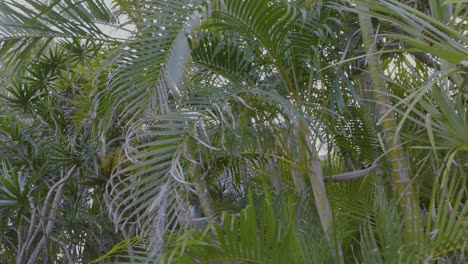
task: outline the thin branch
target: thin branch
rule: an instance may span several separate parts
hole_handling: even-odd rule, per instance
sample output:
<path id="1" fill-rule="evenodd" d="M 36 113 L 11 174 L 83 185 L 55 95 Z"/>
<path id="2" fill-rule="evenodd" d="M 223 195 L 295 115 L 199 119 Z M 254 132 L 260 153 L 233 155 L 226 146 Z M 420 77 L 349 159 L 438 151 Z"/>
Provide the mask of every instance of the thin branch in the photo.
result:
<path id="1" fill-rule="evenodd" d="M 378 167 L 380 164 L 375 163 L 370 166 L 370 167 L 363 169 L 334 175 L 324 177 L 324 181 L 325 183 L 332 182 L 343 182 L 352 181 L 364 176 L 368 175 L 368 173 Z"/>

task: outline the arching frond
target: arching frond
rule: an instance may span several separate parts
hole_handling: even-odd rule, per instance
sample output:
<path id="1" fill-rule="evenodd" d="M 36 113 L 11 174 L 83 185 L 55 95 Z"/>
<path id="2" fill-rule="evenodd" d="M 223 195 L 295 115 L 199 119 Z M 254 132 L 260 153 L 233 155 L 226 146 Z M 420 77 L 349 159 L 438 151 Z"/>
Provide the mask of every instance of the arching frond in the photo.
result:
<path id="1" fill-rule="evenodd" d="M 458 19 L 462 21 L 452 21 L 450 25 L 445 24 L 437 19 L 405 4 L 394 0 L 386 1 L 381 0 L 377 1 L 358 1 L 359 5 L 368 7 L 370 11 L 366 11 L 355 9 L 346 9 L 353 12 L 359 12 L 380 19 L 398 29 L 391 32 L 385 32 L 383 36 L 400 41 L 404 42 L 422 51 L 428 52 L 436 56 L 444 59 L 455 65 L 468 58 L 468 53 L 466 48 L 468 41 L 466 34 L 453 28 L 453 24 L 466 23 L 466 16 L 454 17 L 449 18 L 454 20 Z"/>
<path id="2" fill-rule="evenodd" d="M 190 34 L 194 27 L 200 24 L 200 15 L 197 10 L 198 6 L 187 0 L 177 1 L 149 1 L 134 12 L 140 15 L 136 33 L 114 53 L 114 57 L 111 61 L 111 71 L 107 89 L 98 93 L 96 102 L 106 113 L 104 126 L 109 124 L 112 120 L 112 112 L 118 111 L 127 124 L 131 121 L 135 121 L 145 117 L 166 113 L 172 111 L 171 98 L 179 98 L 186 92 L 183 83 L 188 62 L 191 56 L 186 34 Z"/>
<path id="3" fill-rule="evenodd" d="M 193 40 L 192 57 L 197 66 L 208 69 L 226 78 L 235 83 L 241 84 L 244 82 L 253 85 L 260 81 L 260 72 L 254 68 L 261 66 L 258 61 L 255 61 L 255 54 L 246 47 L 242 48 L 237 44 L 235 38 L 231 38 L 227 36 L 219 37 L 213 34 L 201 34 L 197 37 L 200 39 Z"/>

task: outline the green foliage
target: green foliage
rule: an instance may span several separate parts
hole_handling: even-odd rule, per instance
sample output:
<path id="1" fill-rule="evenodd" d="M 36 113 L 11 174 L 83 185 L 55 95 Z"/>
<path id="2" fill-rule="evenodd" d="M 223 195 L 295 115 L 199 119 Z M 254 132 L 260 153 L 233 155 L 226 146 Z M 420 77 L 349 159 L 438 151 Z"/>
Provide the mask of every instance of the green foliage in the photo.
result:
<path id="1" fill-rule="evenodd" d="M 253 194 L 249 193 L 249 204 L 236 215 L 223 213 L 221 224 L 208 225 L 207 230 L 212 229 L 214 233 L 202 234 L 198 239 L 196 235 L 177 242 L 173 247 L 161 260 L 162 263 L 185 263 L 221 261 L 245 261 L 251 263 L 305 263 L 309 260 L 303 258 L 295 217 L 297 205 L 295 199 L 291 197 L 276 201 L 280 203 L 275 205 L 273 198 L 270 193 L 266 191 L 266 196 L 259 205 L 255 205 Z"/>
<path id="2" fill-rule="evenodd" d="M 466 260 L 468 211 L 466 182 L 468 117 L 464 63 L 467 59 L 466 9 L 460 1 L 385 1 L 335 1 L 237 0 L 209 1 L 187 0 L 111 1 L 50 1 L 0 1 L 0 102 L 0 255 L 5 263 L 144 263 L 198 263 L 243 261 L 250 263 L 396 263 L 449 262 L 462 263 Z M 378 93 L 370 84 L 357 14 L 374 17 L 375 41 L 391 106 L 398 123 L 397 131 L 410 161 L 411 183 L 417 188 L 424 229 L 421 237 L 410 242 L 397 199 L 387 180 L 391 172 L 380 125 L 388 113 L 377 113 Z M 324 186 L 323 177 L 361 171 L 362 162 L 376 165 L 362 178 L 348 182 L 331 182 Z M 198 221 L 206 221 L 207 229 L 199 230 Z M 319 157 L 319 150 L 326 151 L 326 158 Z"/>

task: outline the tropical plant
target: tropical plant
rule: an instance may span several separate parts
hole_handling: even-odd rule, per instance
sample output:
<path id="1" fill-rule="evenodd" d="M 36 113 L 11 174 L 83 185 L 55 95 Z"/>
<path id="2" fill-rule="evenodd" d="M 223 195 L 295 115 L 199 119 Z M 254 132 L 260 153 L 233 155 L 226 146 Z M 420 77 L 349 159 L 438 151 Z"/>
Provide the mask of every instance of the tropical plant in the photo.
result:
<path id="1" fill-rule="evenodd" d="M 179 0 L 112 1 L 112 7 L 104 0 L 42 2 L 27 0 L 22 3 L 0 1 L 0 45 L 2 88 L 0 136 L 2 165 L 0 183 L 0 251 L 5 263 L 67 262 L 117 262 L 206 263 L 214 261 L 264 263 L 371 263 L 464 261 L 468 242 L 466 170 L 467 97 L 466 66 L 468 59 L 466 31 L 467 10 L 462 1 L 357 1 Z"/>

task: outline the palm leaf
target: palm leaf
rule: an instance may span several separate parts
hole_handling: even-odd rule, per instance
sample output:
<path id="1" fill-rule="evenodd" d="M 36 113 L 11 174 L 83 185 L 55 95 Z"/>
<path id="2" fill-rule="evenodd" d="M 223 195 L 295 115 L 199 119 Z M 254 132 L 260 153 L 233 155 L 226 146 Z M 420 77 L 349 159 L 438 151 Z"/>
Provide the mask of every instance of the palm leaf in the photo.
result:
<path id="1" fill-rule="evenodd" d="M 346 8 L 346 10 L 363 13 L 370 16 L 375 17 L 392 25 L 400 30 L 403 34 L 396 32 L 390 32 L 382 35 L 396 40 L 400 40 L 418 49 L 432 54 L 438 57 L 443 58 L 453 64 L 457 64 L 468 58 L 468 54 L 466 50 L 466 46 L 468 42 L 468 38 L 461 32 L 454 29 L 448 25 L 438 21 L 434 18 L 423 13 L 407 5 L 396 1 L 392 0 L 390 1 L 360 1 L 359 5 L 368 7 L 371 11 L 366 11 Z"/>
<path id="2" fill-rule="evenodd" d="M 54 1 L 49 4 L 31 0 L 26 0 L 21 3 L 6 1 L 0 2 L 0 53 L 3 57 L 5 66 L 19 67 L 25 61 L 43 53 L 53 39 L 74 37 L 110 40 L 95 23 L 115 24 L 115 20 L 104 1 L 81 1 L 77 2 L 69 1 Z"/>
<path id="3" fill-rule="evenodd" d="M 250 192 L 249 199 L 249 204 L 237 215 L 223 214 L 223 224 L 214 224 L 214 233 L 201 236 L 195 236 L 180 242 L 170 251 L 166 255 L 162 260 L 163 263 L 170 263 L 174 262 L 181 263 L 192 263 L 195 261 L 210 262 L 215 261 L 244 261 L 256 263 L 305 263 L 306 260 L 302 257 L 301 248 L 299 244 L 299 239 L 293 217 L 295 210 L 295 206 L 292 199 L 282 201 L 282 207 L 275 206 L 271 196 L 267 194 L 258 209 L 255 208 L 254 199 Z"/>
<path id="4" fill-rule="evenodd" d="M 112 113 L 120 106 L 122 118 L 128 122 L 138 120 L 143 117 L 166 113 L 172 110 L 170 104 L 170 97 L 179 98 L 185 93 L 183 85 L 187 63 L 190 58 L 190 50 L 186 36 L 201 20 L 195 5 L 189 3 L 192 2 L 181 0 L 176 2 L 160 1 L 149 1 L 139 9 L 134 11 L 141 16 L 137 25 L 139 29 L 129 41 L 123 44 L 111 60 L 112 64 L 111 78 L 105 91 L 101 91 L 95 102 L 106 111 L 106 126 L 111 121 Z"/>
<path id="5" fill-rule="evenodd" d="M 250 50 L 246 48 L 241 48 L 236 42 L 234 38 L 224 37 L 218 37 L 213 34 L 205 34 L 201 33 L 196 40 L 193 41 L 192 55 L 194 63 L 198 66 L 209 69 L 210 71 L 226 78 L 235 83 L 241 84 L 243 82 L 252 85 L 259 82 L 260 73 L 256 71 L 255 67 L 258 67 L 259 62 L 255 58 L 255 54 Z"/>

